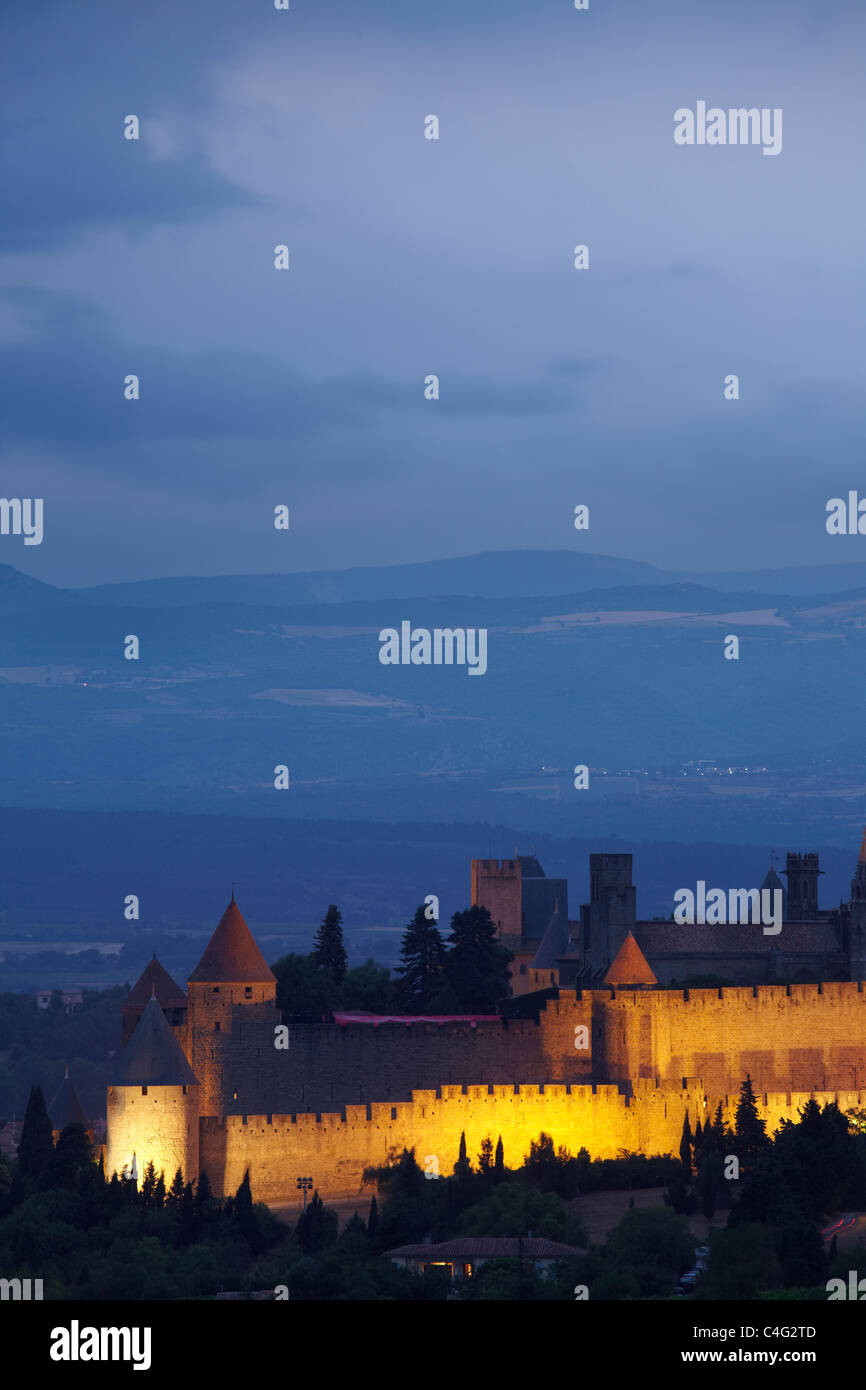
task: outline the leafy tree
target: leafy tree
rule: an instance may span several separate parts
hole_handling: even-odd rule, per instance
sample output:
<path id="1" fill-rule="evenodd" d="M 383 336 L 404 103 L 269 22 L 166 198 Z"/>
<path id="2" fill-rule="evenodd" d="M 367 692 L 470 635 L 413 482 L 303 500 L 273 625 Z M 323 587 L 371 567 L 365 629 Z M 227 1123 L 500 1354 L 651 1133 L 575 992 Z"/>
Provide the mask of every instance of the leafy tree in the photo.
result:
<path id="1" fill-rule="evenodd" d="M 319 968 L 328 972 L 338 984 L 342 983 L 347 973 L 348 959 L 343 940 L 342 919 L 341 913 L 336 905 L 330 904 L 314 940 L 313 955 Z"/>
<path id="2" fill-rule="evenodd" d="M 391 1012 L 395 1004 L 395 989 L 388 968 L 377 964 L 371 957 L 363 964 L 347 972 L 343 981 L 340 1001 L 341 1007 L 347 1010 L 383 1014 Z"/>
<path id="3" fill-rule="evenodd" d="M 292 1017 L 305 1016 L 318 1021 L 339 1006 L 339 991 L 336 982 L 331 975 L 319 969 L 314 957 L 290 953 L 274 963 L 271 968 L 277 980 L 277 1004 L 284 1014 Z"/>
<path id="4" fill-rule="evenodd" d="M 428 919 L 425 905 L 420 905 L 417 910 L 403 937 L 400 952 L 401 963 L 397 971 L 401 979 L 399 984 L 402 1006 L 410 1013 L 423 1014 L 433 1012 L 433 1002 L 441 993 L 445 980 L 444 970 L 445 946 L 435 920 Z"/>
<path id="5" fill-rule="evenodd" d="M 89 1137 L 84 1126 L 79 1123 L 73 1123 L 66 1126 L 59 1134 L 57 1144 L 53 1151 L 46 1171 L 48 1184 L 53 1187 L 73 1188 L 78 1186 L 82 1174 L 92 1162 L 92 1152 Z"/>
<path id="6" fill-rule="evenodd" d="M 482 1141 L 480 1152 L 478 1158 L 478 1168 L 480 1173 L 488 1178 L 493 1172 L 493 1146 L 492 1141 L 489 1136 Z"/>
<path id="7" fill-rule="evenodd" d="M 603 1250 L 603 1267 L 609 1273 L 618 1272 L 626 1277 L 625 1284 L 637 1289 L 636 1297 L 645 1298 L 670 1295 L 681 1272 L 690 1266 L 694 1258 L 695 1240 L 683 1218 L 664 1208 L 630 1208 L 611 1233 Z M 594 1296 L 599 1296 L 593 1281 L 592 1290 Z"/>
<path id="8" fill-rule="evenodd" d="M 293 1238 L 307 1256 L 319 1253 L 335 1243 L 337 1238 L 338 1218 L 336 1212 L 325 1207 L 316 1191 L 299 1218 L 293 1233 Z"/>

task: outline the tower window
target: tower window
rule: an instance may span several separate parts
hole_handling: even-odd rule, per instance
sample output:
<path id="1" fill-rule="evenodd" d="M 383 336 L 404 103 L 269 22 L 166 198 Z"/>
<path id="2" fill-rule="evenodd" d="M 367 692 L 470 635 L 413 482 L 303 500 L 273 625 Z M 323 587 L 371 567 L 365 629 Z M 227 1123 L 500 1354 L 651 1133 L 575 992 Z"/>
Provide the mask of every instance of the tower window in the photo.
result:
<path id="1" fill-rule="evenodd" d="M 220 990 L 219 986 L 213 986 L 212 988 L 212 992 L 214 993 L 218 993 L 221 991 Z"/>
<path id="2" fill-rule="evenodd" d="M 244 994 L 245 998 L 252 999 L 253 991 L 252 987 L 245 987 Z"/>
<path id="3" fill-rule="evenodd" d="M 214 1023 L 214 1031 L 218 1033 L 221 1031 L 221 1025 L 219 1021 Z"/>
<path id="4" fill-rule="evenodd" d="M 185 1084 L 182 1088 L 182 1093 L 184 1096 L 187 1095 L 187 1087 Z"/>
<path id="5" fill-rule="evenodd" d="M 146 1096 L 148 1092 L 148 1089 L 146 1085 L 142 1085 L 141 1090 L 142 1096 Z"/>

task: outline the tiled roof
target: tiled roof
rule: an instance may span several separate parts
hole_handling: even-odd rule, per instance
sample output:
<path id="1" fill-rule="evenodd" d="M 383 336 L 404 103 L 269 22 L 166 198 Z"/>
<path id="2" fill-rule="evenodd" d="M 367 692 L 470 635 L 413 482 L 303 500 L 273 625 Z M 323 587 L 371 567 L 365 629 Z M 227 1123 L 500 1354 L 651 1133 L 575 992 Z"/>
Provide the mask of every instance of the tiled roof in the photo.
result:
<path id="1" fill-rule="evenodd" d="M 704 925 L 681 925 L 670 922 L 637 922 L 634 931 L 635 937 L 646 957 L 651 959 L 657 956 L 680 956 L 765 954 L 774 948 L 782 954 L 836 954 L 839 950 L 836 932 L 831 923 L 824 921 L 784 922 L 778 935 L 764 935 L 763 928 L 758 924 Z"/>
<path id="2" fill-rule="evenodd" d="M 115 1078 L 110 1084 L 118 1086 L 139 1085 L 182 1085 L 197 1084 L 197 1080 L 185 1056 L 178 1040 L 155 997 L 151 997 L 125 1050 L 120 1058 Z"/>
<path id="3" fill-rule="evenodd" d="M 629 931 L 604 977 L 605 985 L 656 985 L 657 979 L 639 946 L 633 934 Z"/>
<path id="4" fill-rule="evenodd" d="M 125 1000 L 125 1006 L 144 1007 L 154 992 L 162 1008 L 185 1007 L 188 1001 L 185 993 L 176 983 L 154 955 Z"/>
<path id="5" fill-rule="evenodd" d="M 412 1244 L 386 1251 L 385 1256 L 423 1259 L 432 1262 L 470 1262 L 474 1259 L 485 1258 L 522 1258 L 526 1260 L 539 1260 L 544 1259 L 563 1260 L 585 1252 L 578 1247 L 535 1237 L 464 1237 L 437 1244 Z"/>
<path id="6" fill-rule="evenodd" d="M 251 983 L 271 982 L 275 980 L 236 903 L 232 898 L 197 966 L 189 978 L 189 982 L 219 983 L 224 982 Z"/>

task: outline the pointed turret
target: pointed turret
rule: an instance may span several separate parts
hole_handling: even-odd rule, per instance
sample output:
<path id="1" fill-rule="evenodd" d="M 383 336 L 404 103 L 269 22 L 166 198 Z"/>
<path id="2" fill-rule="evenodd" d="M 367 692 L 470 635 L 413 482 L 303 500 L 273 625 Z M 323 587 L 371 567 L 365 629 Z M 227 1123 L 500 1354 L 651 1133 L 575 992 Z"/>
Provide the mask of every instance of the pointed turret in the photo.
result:
<path id="1" fill-rule="evenodd" d="M 629 931 L 618 951 L 604 978 L 604 984 L 625 988 L 653 986 L 657 984 L 657 980 L 633 934 Z"/>
<path id="2" fill-rule="evenodd" d="M 53 1131 L 57 1134 L 68 1125 L 73 1123 L 82 1125 L 86 1130 L 91 1131 L 92 1127 L 82 1108 L 70 1077 L 68 1062 L 64 1077 L 48 1108 L 49 1115 Z"/>
<path id="3" fill-rule="evenodd" d="M 782 894 L 782 917 L 783 921 L 787 919 L 787 891 L 775 868 L 773 856 L 771 856 L 769 868 L 760 886 L 762 890 L 768 890 L 772 892 L 779 890 Z M 776 900 L 771 898 L 769 903 L 774 904 Z"/>
<path id="4" fill-rule="evenodd" d="M 200 1113 L 205 1116 L 225 1114 L 228 1106 L 244 1106 L 250 1095 L 250 1069 L 245 1062 L 242 1041 L 248 1046 L 253 1035 L 260 1039 L 256 1046 L 273 1049 L 274 1029 L 281 1019 L 276 1004 L 277 983 L 249 929 L 233 896 L 188 983 L 188 1049 L 191 1063 L 201 1083 Z"/>
<path id="5" fill-rule="evenodd" d="M 173 1031 L 167 1021 L 156 996 L 152 994 L 131 1039 L 118 1064 L 114 1086 L 184 1086 L 196 1084 L 196 1078 Z"/>
<path id="6" fill-rule="evenodd" d="M 530 965 L 530 969 L 552 969 L 556 967 L 557 960 L 569 950 L 570 942 L 567 923 L 560 913 L 557 898 L 554 912 L 550 919 L 538 949 Z"/>
<path id="7" fill-rule="evenodd" d="M 276 982 L 233 896 L 197 966 L 189 978 L 189 983 L 243 983 L 248 984 Z"/>
<path id="8" fill-rule="evenodd" d="M 185 1022 L 187 1009 L 187 996 L 161 964 L 154 953 L 152 958 L 128 995 L 122 1010 L 122 1048 L 127 1046 L 150 998 L 154 994 L 172 1028 L 181 1028 Z"/>

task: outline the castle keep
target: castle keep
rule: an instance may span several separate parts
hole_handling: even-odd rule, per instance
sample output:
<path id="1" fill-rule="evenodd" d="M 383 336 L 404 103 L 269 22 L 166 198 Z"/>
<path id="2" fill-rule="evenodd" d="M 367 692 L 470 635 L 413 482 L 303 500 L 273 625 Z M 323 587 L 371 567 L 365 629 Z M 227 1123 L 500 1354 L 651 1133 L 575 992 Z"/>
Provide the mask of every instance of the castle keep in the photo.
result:
<path id="1" fill-rule="evenodd" d="M 383 1163 L 395 1149 L 414 1148 L 419 1161 L 436 1154 L 441 1172 L 451 1171 L 463 1132 L 472 1155 L 486 1138 L 502 1136 L 506 1163 L 517 1165 L 542 1130 L 574 1152 L 584 1146 L 595 1157 L 615 1157 L 620 1150 L 677 1153 L 684 1115 L 704 1121 L 720 1100 L 731 1122 L 741 1081 L 750 1074 L 769 1129 L 796 1115 L 809 1096 L 847 1108 L 866 1105 L 866 990 L 859 980 L 662 991 L 628 921 L 630 880 L 618 865 L 599 866 L 598 895 L 610 894 L 620 945 L 597 988 L 568 988 L 539 979 L 515 1005 L 523 1016 L 406 1022 L 336 1015 L 333 1022 L 289 1027 L 288 1047 L 275 1046 L 282 1018 L 276 1004 L 276 982 L 233 898 L 183 992 L 156 960 L 150 963 L 123 1008 L 125 1048 L 108 1093 L 107 1170 L 141 1175 L 150 1159 L 169 1183 L 179 1166 L 188 1181 L 205 1169 L 217 1195 L 234 1192 L 248 1169 L 255 1200 L 293 1202 L 296 1175 L 309 1173 L 323 1198 L 359 1193 L 364 1167 Z M 552 917 L 535 945 L 571 954 L 567 908 L 555 887 Z M 856 879 L 866 913 L 866 857 Z M 541 893 L 534 923 L 550 905 Z M 513 936 L 525 920 L 512 915 Z M 537 888 L 522 897 L 522 913 Z"/>

